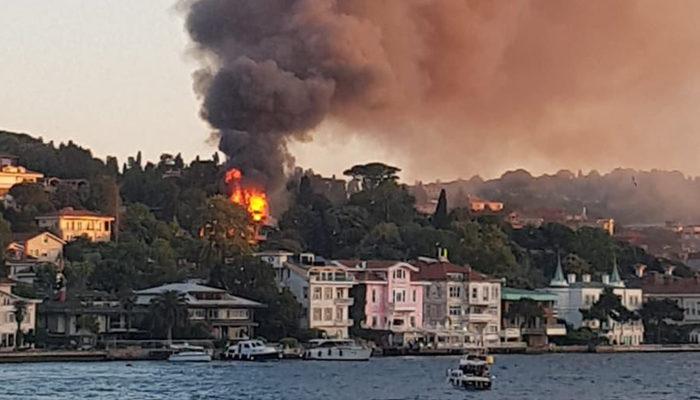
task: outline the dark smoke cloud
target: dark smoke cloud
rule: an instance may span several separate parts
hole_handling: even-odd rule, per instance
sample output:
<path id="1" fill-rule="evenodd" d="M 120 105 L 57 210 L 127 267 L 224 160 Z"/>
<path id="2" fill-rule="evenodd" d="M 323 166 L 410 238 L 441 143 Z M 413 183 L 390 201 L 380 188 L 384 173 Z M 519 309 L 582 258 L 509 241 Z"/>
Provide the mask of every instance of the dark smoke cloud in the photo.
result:
<path id="1" fill-rule="evenodd" d="M 198 0 L 189 4 L 186 26 L 205 68 L 196 74 L 196 89 L 203 97 L 202 116 L 221 134 L 221 148 L 230 156 L 230 162 L 266 186 L 277 186 L 283 179 L 283 166 L 291 161 L 285 148 L 289 140 L 300 139 L 326 119 L 338 121 L 350 131 L 405 152 L 408 169 L 455 176 L 496 170 L 522 162 L 553 168 L 611 168 L 621 164 L 639 167 L 683 168 L 700 144 L 700 138 L 694 134 L 700 123 L 692 104 L 697 104 L 700 82 L 696 77 L 700 62 L 700 31 L 694 18 L 700 10 L 700 1 L 573 1 L 543 0 L 522 1 L 442 0 Z"/>

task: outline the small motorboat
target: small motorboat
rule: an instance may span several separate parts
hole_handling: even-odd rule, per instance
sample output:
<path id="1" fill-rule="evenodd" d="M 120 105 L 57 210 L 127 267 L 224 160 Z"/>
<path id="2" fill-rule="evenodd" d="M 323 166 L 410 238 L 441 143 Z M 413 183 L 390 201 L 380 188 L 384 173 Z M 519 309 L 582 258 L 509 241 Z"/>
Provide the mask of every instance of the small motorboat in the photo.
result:
<path id="1" fill-rule="evenodd" d="M 347 361 L 367 361 L 371 356 L 372 350 L 368 348 L 358 345 L 355 341 L 347 339 L 314 339 L 309 342 L 310 346 L 303 354 L 303 358 L 307 360 Z"/>
<path id="2" fill-rule="evenodd" d="M 489 390 L 492 386 L 492 377 L 490 371 L 490 367 L 493 363 L 493 357 L 482 353 L 476 353 L 467 355 L 461 359 L 458 368 L 448 369 L 447 373 L 449 382 L 456 388 L 471 390 Z"/>
<path id="3" fill-rule="evenodd" d="M 171 345 L 171 349 L 175 351 L 169 356 L 168 361 L 173 362 L 210 362 L 212 359 L 211 355 L 205 351 L 204 347 L 200 346 L 195 346 L 186 343 L 182 345 Z"/>
<path id="4" fill-rule="evenodd" d="M 225 359 L 252 361 L 256 361 L 274 359 L 281 359 L 283 355 L 281 350 L 277 348 L 265 345 L 261 340 L 244 340 L 235 344 L 228 346 L 224 354 Z"/>

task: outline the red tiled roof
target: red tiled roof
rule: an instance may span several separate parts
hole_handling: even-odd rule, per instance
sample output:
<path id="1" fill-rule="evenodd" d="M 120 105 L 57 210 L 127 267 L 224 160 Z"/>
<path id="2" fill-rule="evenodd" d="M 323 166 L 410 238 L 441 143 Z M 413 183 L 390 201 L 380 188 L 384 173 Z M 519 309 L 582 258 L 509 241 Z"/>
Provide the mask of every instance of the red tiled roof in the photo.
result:
<path id="1" fill-rule="evenodd" d="M 366 269 L 386 269 L 395 265 L 403 261 L 387 260 L 369 260 L 349 259 L 347 260 L 335 260 L 339 263 L 350 268 L 354 268 L 360 266 L 362 262 L 366 262 Z"/>
<path id="2" fill-rule="evenodd" d="M 471 281 L 485 281 L 494 279 L 475 271 L 469 267 L 455 264 L 448 262 L 435 262 L 415 261 L 410 263 L 419 268 L 420 272 L 417 275 L 417 279 L 428 281 L 437 281 L 446 279 L 448 273 L 460 273 L 464 274 L 466 280 Z"/>
<path id="3" fill-rule="evenodd" d="M 700 294 L 700 279 L 696 278 L 686 278 L 675 276 L 666 276 L 659 274 L 650 274 L 641 280 L 640 286 L 645 294 Z"/>
<path id="4" fill-rule="evenodd" d="M 374 281 L 386 281 L 386 276 L 373 271 L 360 271 L 362 272 L 357 272 L 354 274 L 357 280 L 361 282 Z"/>
<path id="5" fill-rule="evenodd" d="M 44 215 L 38 216 L 37 218 L 53 217 L 60 216 L 69 217 L 73 216 L 78 217 L 83 217 L 87 216 L 109 218 L 114 218 L 107 215 L 100 214 L 96 212 L 87 210 L 76 210 L 72 208 L 68 207 L 55 212 Z"/>

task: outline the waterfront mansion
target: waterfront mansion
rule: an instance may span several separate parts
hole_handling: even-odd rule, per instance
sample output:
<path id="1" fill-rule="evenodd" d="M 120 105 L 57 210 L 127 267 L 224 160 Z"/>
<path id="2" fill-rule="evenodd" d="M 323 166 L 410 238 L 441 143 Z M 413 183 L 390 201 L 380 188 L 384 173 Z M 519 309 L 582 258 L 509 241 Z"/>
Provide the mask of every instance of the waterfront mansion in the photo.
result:
<path id="1" fill-rule="evenodd" d="M 611 345 L 638 345 L 643 342 L 644 332 L 644 327 L 641 320 L 633 320 L 623 323 L 618 322 L 611 319 L 607 321 L 585 321 L 580 310 L 587 310 L 597 302 L 604 289 L 609 288 L 620 298 L 622 305 L 631 311 L 639 310 L 642 306 L 643 297 L 641 288 L 630 288 L 622 281 L 616 263 L 613 267 L 611 275 L 603 275 L 600 281 L 592 281 L 590 274 L 582 274 L 581 281 L 577 281 L 577 275 L 570 272 L 565 279 L 560 259 L 557 265 L 554 277 L 551 281 L 549 287 L 543 290 L 557 296 L 556 306 L 556 313 L 559 318 L 563 319 L 575 329 L 586 326 L 598 331 L 605 336 Z"/>

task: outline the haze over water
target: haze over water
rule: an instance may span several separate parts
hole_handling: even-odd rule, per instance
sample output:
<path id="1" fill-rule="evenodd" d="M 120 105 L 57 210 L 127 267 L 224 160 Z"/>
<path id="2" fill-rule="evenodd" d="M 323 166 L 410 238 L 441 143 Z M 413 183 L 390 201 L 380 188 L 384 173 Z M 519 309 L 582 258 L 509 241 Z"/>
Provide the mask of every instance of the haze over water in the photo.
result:
<path id="1" fill-rule="evenodd" d="M 328 399 L 342 400 L 465 399 L 636 399 L 700 399 L 697 387 L 696 371 L 700 368 L 700 354 L 621 354 L 501 355 L 496 357 L 494 391 L 474 393 L 452 389 L 445 381 L 445 370 L 457 364 L 457 358 L 450 357 L 392 358 L 376 358 L 366 363 L 307 362 L 291 361 L 264 363 L 215 362 L 210 364 L 172 364 L 165 362 L 136 362 L 130 367 L 124 362 L 84 363 L 7 364 L 0 366 L 0 381 L 4 382 L 0 391 L 0 399 L 208 399 L 305 400 Z"/>

